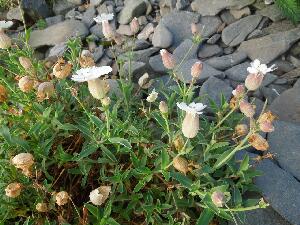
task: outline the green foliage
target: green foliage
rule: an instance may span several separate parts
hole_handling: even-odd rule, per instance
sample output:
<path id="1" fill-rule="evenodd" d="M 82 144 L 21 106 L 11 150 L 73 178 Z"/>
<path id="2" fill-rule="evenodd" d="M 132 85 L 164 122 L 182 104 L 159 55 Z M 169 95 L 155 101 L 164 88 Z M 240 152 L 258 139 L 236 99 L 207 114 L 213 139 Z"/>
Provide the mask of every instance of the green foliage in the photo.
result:
<path id="1" fill-rule="evenodd" d="M 39 19 L 36 23 L 36 24 L 39 30 L 40 29 L 41 30 L 46 28 L 47 26 L 47 24 L 45 20 L 43 19 Z"/>
<path id="2" fill-rule="evenodd" d="M 283 14 L 288 18 L 294 23 L 298 23 L 300 20 L 300 0 L 275 0 L 275 4 L 279 7 Z"/>

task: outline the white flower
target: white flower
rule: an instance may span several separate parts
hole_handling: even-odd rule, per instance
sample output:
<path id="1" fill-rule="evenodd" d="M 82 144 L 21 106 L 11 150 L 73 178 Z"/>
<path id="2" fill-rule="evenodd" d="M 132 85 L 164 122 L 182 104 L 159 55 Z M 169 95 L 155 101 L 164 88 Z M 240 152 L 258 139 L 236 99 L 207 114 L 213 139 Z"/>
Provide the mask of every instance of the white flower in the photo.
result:
<path id="1" fill-rule="evenodd" d="M 83 68 L 79 70 L 76 71 L 76 74 L 72 75 L 72 80 L 78 82 L 83 82 L 97 79 L 98 78 L 111 72 L 112 72 L 112 68 L 109 66 L 104 66 L 100 67 L 92 66 L 94 67 Z"/>
<path id="2" fill-rule="evenodd" d="M 278 68 L 274 65 L 272 65 L 272 66 L 268 68 L 266 64 L 261 64 L 261 62 L 257 59 L 256 59 L 252 62 L 251 63 L 251 67 L 248 67 L 247 70 L 249 73 L 254 74 L 260 74 L 264 75 L 268 73 L 277 69 Z"/>
<path id="3" fill-rule="evenodd" d="M 95 205 L 102 205 L 108 198 L 111 191 L 111 187 L 109 186 L 100 186 L 100 187 L 90 192 L 89 198 L 90 196 L 90 201 Z"/>
<path id="4" fill-rule="evenodd" d="M 266 5 L 272 4 L 274 1 L 275 0 L 266 0 L 264 1 Z"/>
<path id="5" fill-rule="evenodd" d="M 207 106 L 201 103 L 195 103 L 193 102 L 188 105 L 186 103 L 182 102 L 181 103 L 177 103 L 178 108 L 180 108 L 180 109 L 185 111 L 189 114 L 191 114 L 195 116 L 197 115 L 201 115 L 203 112 L 201 111 L 207 107 Z"/>
<path id="6" fill-rule="evenodd" d="M 151 93 L 149 95 L 146 100 L 151 103 L 155 101 L 157 99 L 158 95 L 158 94 L 155 90 L 154 88 Z"/>
<path id="7" fill-rule="evenodd" d="M 13 24 L 13 22 L 11 21 L 0 21 L 0 29 L 6 29 L 10 28 Z"/>
<path id="8" fill-rule="evenodd" d="M 94 18 L 94 21 L 96 21 L 96 23 L 101 23 L 105 21 L 108 21 L 113 20 L 114 16 L 114 14 L 110 13 L 112 14 L 104 14 L 106 13 L 102 14 Z"/>

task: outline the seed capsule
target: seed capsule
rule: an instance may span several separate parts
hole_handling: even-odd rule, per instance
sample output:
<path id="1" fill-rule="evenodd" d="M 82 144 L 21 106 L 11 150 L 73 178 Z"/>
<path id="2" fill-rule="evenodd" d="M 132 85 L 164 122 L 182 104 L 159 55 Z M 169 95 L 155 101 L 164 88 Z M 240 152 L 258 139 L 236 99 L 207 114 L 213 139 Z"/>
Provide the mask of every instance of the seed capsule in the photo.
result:
<path id="1" fill-rule="evenodd" d="M 134 17 L 130 24 L 130 28 L 133 34 L 137 34 L 139 30 L 140 26 L 137 18 L 135 17 Z"/>
<path id="2" fill-rule="evenodd" d="M 191 69 L 191 74 L 193 78 L 198 79 L 200 76 L 202 72 L 203 68 L 203 64 L 201 62 L 198 62 L 194 63 L 194 64 Z"/>
<path id="3" fill-rule="evenodd" d="M 18 85 L 21 91 L 27 93 L 31 91 L 33 88 L 34 90 L 34 85 L 35 83 L 33 79 L 30 78 L 32 77 L 26 76 L 23 77 L 19 80 Z"/>
<path id="4" fill-rule="evenodd" d="M 178 135 L 173 142 L 173 144 L 176 150 L 178 151 L 182 150 L 182 149 L 184 146 L 184 140 L 182 136 L 180 135 Z"/>
<path id="5" fill-rule="evenodd" d="M 60 206 L 67 204 L 69 200 L 69 195 L 66 191 L 62 191 L 58 193 L 55 196 L 56 204 Z"/>
<path id="6" fill-rule="evenodd" d="M 212 202 L 218 207 L 223 207 L 225 205 L 226 201 L 226 195 L 225 197 L 224 193 L 217 191 L 215 191 L 211 196 Z"/>
<path id="7" fill-rule="evenodd" d="M 240 102 L 240 109 L 241 111 L 246 117 L 251 118 L 254 116 L 255 112 L 255 110 L 253 106 L 248 102 L 244 100 Z"/>
<path id="8" fill-rule="evenodd" d="M 95 205 L 99 206 L 103 204 L 108 198 L 111 191 L 111 187 L 109 186 L 100 186 L 100 187 L 90 192 L 89 198 L 90 196 L 90 201 Z"/>
<path id="9" fill-rule="evenodd" d="M 189 171 L 188 166 L 188 161 L 184 158 L 180 156 L 176 156 L 173 160 L 173 164 L 174 168 L 180 172 L 185 174 Z"/>
<path id="10" fill-rule="evenodd" d="M 26 70 L 28 70 L 32 68 L 33 66 L 32 62 L 31 61 L 28 57 L 21 57 L 23 56 L 19 57 L 19 61 L 22 67 Z"/>
<path id="11" fill-rule="evenodd" d="M 36 208 L 37 211 L 40 212 L 45 213 L 43 212 L 48 212 L 49 208 L 48 210 L 48 206 L 47 203 L 37 203 Z"/>
<path id="12" fill-rule="evenodd" d="M 44 82 L 40 84 L 39 84 L 37 92 L 37 97 L 39 101 L 44 101 L 42 100 L 48 99 L 53 95 L 55 91 L 54 86 L 52 82 Z"/>
<path id="13" fill-rule="evenodd" d="M 159 109 L 162 114 L 167 114 L 168 112 L 168 106 L 165 101 L 161 101 L 159 105 Z"/>
<path id="14" fill-rule="evenodd" d="M 182 124 L 182 132 L 185 137 L 190 139 L 196 137 L 198 133 L 200 125 L 199 119 L 199 115 L 197 114 L 194 115 L 190 113 L 186 113 L 185 117 Z"/>
<path id="15" fill-rule="evenodd" d="M 64 60 L 60 60 L 54 65 L 53 70 L 53 74 L 56 78 L 60 79 L 64 79 L 68 77 L 70 74 L 72 70 L 72 64 L 71 64 L 67 62 L 67 64 Z"/>
<path id="16" fill-rule="evenodd" d="M 235 132 L 237 136 L 244 136 L 249 132 L 248 127 L 246 124 L 238 124 L 235 128 Z"/>
<path id="17" fill-rule="evenodd" d="M 269 149 L 269 145 L 266 139 L 264 139 L 261 135 L 257 134 L 255 134 L 251 135 L 248 139 L 249 143 L 256 149 L 260 151 L 265 151 Z"/>
<path id="18" fill-rule="evenodd" d="M 8 96 L 6 88 L 4 86 L 0 84 L 0 103 L 2 103 L 6 101 Z"/>
<path id="19" fill-rule="evenodd" d="M 245 81 L 245 85 L 248 90 L 253 91 L 257 90 L 261 85 L 264 77 L 262 74 L 249 74 L 246 79 Z"/>
<path id="20" fill-rule="evenodd" d="M 16 183 L 12 183 L 8 185 L 5 189 L 6 196 L 11 198 L 15 198 L 19 196 L 21 192 L 22 188 L 22 184 L 15 182 Z"/>

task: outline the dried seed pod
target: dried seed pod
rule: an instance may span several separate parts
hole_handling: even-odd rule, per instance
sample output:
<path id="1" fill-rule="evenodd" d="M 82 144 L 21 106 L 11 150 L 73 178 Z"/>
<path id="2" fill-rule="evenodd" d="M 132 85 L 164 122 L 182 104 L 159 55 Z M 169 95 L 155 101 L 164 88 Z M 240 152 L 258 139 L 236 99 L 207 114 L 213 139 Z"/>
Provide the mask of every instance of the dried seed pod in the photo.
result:
<path id="1" fill-rule="evenodd" d="M 90 196 L 90 201 L 95 205 L 99 206 L 103 204 L 108 198 L 111 191 L 111 187 L 109 186 L 100 186 L 100 187 L 90 192 L 89 198 Z"/>
<path id="2" fill-rule="evenodd" d="M 31 61 L 28 57 L 24 57 L 23 56 L 19 57 L 19 61 L 21 65 L 25 70 L 29 70 L 30 69 L 34 66 L 33 65 Z"/>
<path id="3" fill-rule="evenodd" d="M 27 93 L 31 91 L 33 88 L 34 90 L 34 84 L 35 84 L 34 80 L 30 77 L 29 76 L 25 76 L 23 77 L 19 80 L 18 85 L 21 91 Z"/>
<path id="4" fill-rule="evenodd" d="M 91 56 L 89 56 L 85 55 L 87 56 L 81 56 L 79 59 L 80 66 L 83 68 L 86 68 L 95 66 L 95 62 L 93 57 Z"/>
<path id="5" fill-rule="evenodd" d="M 182 150 L 182 149 L 184 146 L 184 140 L 182 136 L 180 135 L 178 135 L 173 142 L 173 144 L 176 150 L 178 151 Z"/>
<path id="6" fill-rule="evenodd" d="M 37 203 L 36 206 L 36 210 L 39 212 L 43 212 L 41 213 L 48 212 L 49 211 L 48 206 L 48 204 L 46 203 Z"/>
<path id="7" fill-rule="evenodd" d="M 6 101 L 8 96 L 8 94 L 6 88 L 2 85 L 0 83 L 0 103 L 2 103 Z"/>
<path id="8" fill-rule="evenodd" d="M 150 81 L 149 83 L 149 75 L 148 73 L 144 73 L 139 79 L 138 82 L 139 86 L 143 89 L 145 89 L 150 88 L 148 87 L 152 84 L 149 85 Z"/>
<path id="9" fill-rule="evenodd" d="M 69 195 L 66 191 L 62 191 L 55 194 L 55 196 L 56 204 L 60 206 L 62 206 L 68 203 L 69 199 Z"/>
<path id="10" fill-rule="evenodd" d="M 245 85 L 248 90 L 253 91 L 257 90 L 261 85 L 264 77 L 264 75 L 260 74 L 249 74 L 246 79 L 245 81 Z"/>
<path id="11" fill-rule="evenodd" d="M 69 76 L 72 70 L 72 64 L 71 64 L 67 62 L 64 61 L 66 60 L 60 60 L 54 65 L 53 70 L 53 74 L 56 78 L 60 79 L 64 79 Z"/>
<path id="12" fill-rule="evenodd" d="M 225 205 L 226 201 L 226 197 L 223 192 L 215 191 L 211 196 L 212 202 L 218 207 L 223 207 Z"/>
<path id="13" fill-rule="evenodd" d="M 260 130 L 267 133 L 272 132 L 274 131 L 274 127 L 271 122 L 266 122 L 268 121 L 260 123 L 259 124 Z"/>
<path id="14" fill-rule="evenodd" d="M 243 136 L 247 135 L 248 131 L 249 133 L 248 126 L 245 124 L 238 124 L 235 128 L 235 132 L 237 136 Z"/>
<path id="15" fill-rule="evenodd" d="M 6 196 L 11 198 L 15 198 L 19 196 L 21 192 L 22 188 L 22 184 L 15 182 L 16 183 L 12 183 L 8 185 L 5 189 Z"/>
<path id="16" fill-rule="evenodd" d="M 192 23 L 191 26 L 191 30 L 193 35 L 199 34 L 199 31 L 198 27 L 196 23 Z"/>
<path id="17" fill-rule="evenodd" d="M 28 153 L 21 153 L 17 155 L 11 160 L 11 161 L 14 166 L 19 169 L 26 170 L 30 169 L 33 166 L 34 162 L 34 158 L 32 154 Z"/>
<path id="18" fill-rule="evenodd" d="M 240 102 L 240 109 L 241 111 L 246 117 L 251 118 L 254 116 L 255 112 L 255 110 L 253 106 L 248 102 L 244 100 Z"/>
<path id="19" fill-rule="evenodd" d="M 260 123 L 267 122 L 272 123 L 276 118 L 276 116 L 270 111 L 264 113 L 258 118 L 258 122 Z"/>
<path id="20" fill-rule="evenodd" d="M 159 109 L 162 114 L 167 114 L 168 112 L 168 106 L 165 101 L 161 101 L 159 105 Z"/>
<path id="21" fill-rule="evenodd" d="M 189 169 L 188 168 L 188 161 L 184 158 L 180 156 L 176 156 L 173 160 L 173 164 L 174 168 L 180 172 L 185 174 L 187 173 Z"/>
<path id="22" fill-rule="evenodd" d="M 54 86 L 52 82 L 44 82 L 40 84 L 39 84 L 37 92 L 37 95 L 38 101 L 42 101 L 46 99 L 48 99 L 53 95 L 55 91 Z"/>
<path id="23" fill-rule="evenodd" d="M 245 93 L 245 86 L 243 85 L 238 85 L 235 90 L 232 91 L 232 93 L 235 97 L 239 99 L 243 97 Z"/>
<path id="24" fill-rule="evenodd" d="M 261 135 L 257 134 L 255 134 L 251 135 L 248 139 L 249 143 L 256 149 L 260 151 L 265 151 L 269 149 L 269 145 L 266 139 L 264 139 Z"/>
<path id="25" fill-rule="evenodd" d="M 0 49 L 7 49 L 11 47 L 12 43 L 11 38 L 5 34 L 3 30 L 0 27 Z"/>

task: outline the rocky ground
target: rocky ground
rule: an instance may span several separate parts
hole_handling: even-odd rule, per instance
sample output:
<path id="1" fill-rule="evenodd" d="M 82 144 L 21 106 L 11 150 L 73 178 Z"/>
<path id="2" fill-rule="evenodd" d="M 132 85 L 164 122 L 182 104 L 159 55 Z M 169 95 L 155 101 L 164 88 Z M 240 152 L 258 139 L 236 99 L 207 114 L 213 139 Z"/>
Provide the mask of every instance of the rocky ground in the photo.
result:
<path id="1" fill-rule="evenodd" d="M 252 100 L 256 102 L 258 113 L 267 99 L 268 103 L 268 108 L 278 116 L 279 120 L 275 124 L 275 131 L 267 136 L 274 159 L 267 159 L 258 165 L 258 169 L 263 171 L 264 175 L 255 181 L 265 198 L 272 206 L 267 209 L 248 212 L 245 225 L 300 225 L 300 196 L 298 192 L 300 188 L 300 174 L 299 170 L 300 154 L 300 79 L 300 27 L 293 24 L 284 18 L 275 5 L 265 5 L 263 1 L 257 0 L 117 0 L 91 0 L 87 3 L 82 0 L 59 0 L 51 7 L 46 4 L 44 0 L 23 0 L 23 7 L 28 21 L 33 22 L 42 17 L 48 26 L 44 29 L 36 29 L 32 31 L 29 43 L 36 51 L 37 58 L 49 60 L 54 59 L 63 54 L 66 47 L 66 41 L 73 36 L 80 36 L 85 40 L 98 65 L 114 65 L 113 57 L 109 48 L 97 44 L 104 38 L 101 25 L 95 23 L 93 18 L 103 13 L 113 13 L 116 17 L 111 23 L 119 33 L 127 37 L 133 37 L 128 23 L 136 16 L 141 25 L 141 29 L 137 36 L 134 51 L 133 73 L 137 80 L 144 72 L 148 72 L 156 80 L 164 82 L 166 86 L 173 84 L 166 83 L 166 71 L 161 61 L 159 50 L 165 48 L 173 52 L 178 59 L 182 58 L 190 47 L 192 43 L 191 23 L 196 23 L 205 41 L 201 45 L 194 48 L 181 69 L 178 78 L 187 83 L 191 82 L 190 68 L 197 59 L 203 60 L 204 68 L 200 81 L 201 87 L 199 91 L 200 95 L 208 95 L 218 103 L 221 92 L 229 100 L 232 91 L 237 85 L 244 82 L 247 75 L 247 69 L 251 60 L 259 59 L 264 63 L 277 65 L 279 69 L 266 75 L 262 87 L 251 95 Z M 15 31 L 10 31 L 9 35 L 16 37 L 17 32 L 23 32 L 21 24 L 22 17 L 18 8 L 0 14 L 0 19 L 6 19 L 15 21 Z M 122 50 L 117 53 L 122 56 Z"/>

